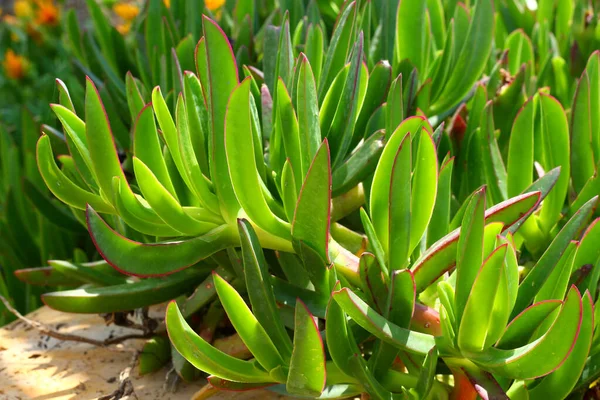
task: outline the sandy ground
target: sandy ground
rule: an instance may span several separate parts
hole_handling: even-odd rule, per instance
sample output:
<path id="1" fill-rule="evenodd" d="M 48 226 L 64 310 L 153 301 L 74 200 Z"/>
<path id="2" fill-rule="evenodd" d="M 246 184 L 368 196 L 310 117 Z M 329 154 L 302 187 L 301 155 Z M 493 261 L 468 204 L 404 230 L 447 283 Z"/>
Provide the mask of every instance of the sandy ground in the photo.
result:
<path id="1" fill-rule="evenodd" d="M 141 349 L 143 340 L 130 340 L 124 345 L 117 345 L 110 348 L 100 348 L 88 344 L 72 342 L 64 342 L 42 335 L 22 322 L 16 321 L 0 330 L 0 400 L 65 400 L 72 399 L 83 400 L 94 399 L 113 392 L 119 385 L 119 375 L 130 363 L 133 354 L 126 349 Z M 30 319 L 36 320 L 62 332 L 75 334 L 101 340 L 111 337 L 134 332 L 126 328 L 105 325 L 103 319 L 96 315 L 65 314 L 44 307 L 28 315 Z M 145 376 L 139 376 L 137 368 L 130 374 L 138 400 L 171 399 L 191 399 L 194 393 L 202 387 L 203 382 L 191 384 L 180 384 L 175 393 L 165 392 L 163 386 L 167 368 Z M 212 399 L 262 399 L 269 400 L 280 398 L 271 392 L 259 391 L 242 393 L 222 392 Z M 161 309 L 151 311 L 160 315 Z M 130 396 L 123 399 L 135 399 Z"/>

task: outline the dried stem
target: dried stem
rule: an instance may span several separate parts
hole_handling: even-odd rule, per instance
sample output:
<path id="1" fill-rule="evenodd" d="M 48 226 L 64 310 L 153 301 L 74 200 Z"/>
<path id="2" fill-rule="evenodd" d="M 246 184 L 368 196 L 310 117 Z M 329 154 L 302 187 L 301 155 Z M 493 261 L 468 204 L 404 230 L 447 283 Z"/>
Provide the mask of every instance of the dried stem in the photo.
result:
<path id="1" fill-rule="evenodd" d="M 30 319 L 22 315 L 19 311 L 14 308 L 6 298 L 0 295 L 0 300 L 8 310 L 20 320 L 41 333 L 59 340 L 66 341 L 71 341 L 85 343 L 100 347 L 105 347 L 123 342 L 132 339 L 144 339 L 149 338 L 153 335 L 152 332 L 141 334 L 129 334 L 103 340 L 98 340 L 82 336 L 64 333 L 59 332 L 42 323 Z"/>

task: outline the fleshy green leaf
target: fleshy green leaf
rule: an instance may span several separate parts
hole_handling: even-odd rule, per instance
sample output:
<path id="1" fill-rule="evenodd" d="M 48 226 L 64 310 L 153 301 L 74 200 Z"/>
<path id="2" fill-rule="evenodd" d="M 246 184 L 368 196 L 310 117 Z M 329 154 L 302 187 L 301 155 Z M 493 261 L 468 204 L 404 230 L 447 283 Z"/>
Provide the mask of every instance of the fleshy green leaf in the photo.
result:
<path id="1" fill-rule="evenodd" d="M 292 225 L 292 236 L 295 240 L 302 241 L 316 251 L 323 260 L 329 260 L 328 248 L 331 205 L 331 168 L 328 143 L 326 139 L 316 154 L 300 191 Z"/>
<path id="2" fill-rule="evenodd" d="M 182 355 L 197 368 L 205 372 L 219 377 L 228 380 L 252 383 L 268 383 L 273 381 L 268 373 L 260 368 L 255 361 L 249 361 L 241 360 L 226 354 L 212 346 L 198 335 L 186 322 L 178 308 L 176 302 L 171 302 L 167 309 L 166 318 L 166 322 L 170 340 L 177 350 Z"/>
<path id="3" fill-rule="evenodd" d="M 270 371 L 284 364 L 283 360 L 277 349 L 264 329 L 252 313 L 238 292 L 226 281 L 217 274 L 213 274 L 213 280 L 220 300 L 234 328 L 244 343 L 264 369 Z"/>
<path id="4" fill-rule="evenodd" d="M 286 385 L 286 389 L 289 393 L 298 395 L 319 396 L 325 387 L 326 381 L 326 374 L 325 365 L 326 359 L 324 345 L 314 318 L 304 304 L 300 301 L 297 301 L 295 311 L 295 324 L 293 350 L 290 363 L 289 372 Z"/>

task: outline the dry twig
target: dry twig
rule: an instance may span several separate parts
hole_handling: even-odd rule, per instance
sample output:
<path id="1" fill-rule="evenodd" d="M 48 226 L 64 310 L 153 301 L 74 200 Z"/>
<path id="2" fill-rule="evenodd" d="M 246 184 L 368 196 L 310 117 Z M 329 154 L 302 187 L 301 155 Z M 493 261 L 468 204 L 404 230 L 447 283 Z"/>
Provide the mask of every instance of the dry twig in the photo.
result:
<path id="1" fill-rule="evenodd" d="M 32 320 L 22 315 L 19 311 L 14 308 L 6 298 L 0 295 L 0 299 L 6 308 L 20 320 L 41 333 L 59 340 L 68 341 L 80 342 L 102 347 L 104 347 L 120 343 L 130 339 L 143 339 L 152 337 L 152 332 L 148 332 L 141 334 L 129 334 L 112 338 L 108 338 L 104 340 L 98 340 L 82 336 L 64 333 L 59 332 L 37 321 Z"/>

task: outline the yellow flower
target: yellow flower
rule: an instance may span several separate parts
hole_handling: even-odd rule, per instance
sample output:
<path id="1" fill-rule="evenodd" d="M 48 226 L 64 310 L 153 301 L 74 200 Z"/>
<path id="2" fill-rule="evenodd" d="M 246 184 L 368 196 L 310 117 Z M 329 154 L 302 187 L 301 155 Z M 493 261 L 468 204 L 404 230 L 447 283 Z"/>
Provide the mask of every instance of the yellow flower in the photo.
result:
<path id="1" fill-rule="evenodd" d="M 37 0 L 36 2 L 38 7 L 36 11 L 36 21 L 38 25 L 56 26 L 59 21 L 59 12 L 58 8 L 54 5 L 52 0 Z"/>
<path id="2" fill-rule="evenodd" d="M 14 4 L 14 15 L 20 18 L 28 18 L 32 16 L 33 14 L 33 10 L 29 1 L 27 0 L 17 0 Z"/>
<path id="3" fill-rule="evenodd" d="M 6 75 L 8 78 L 16 80 L 22 79 L 25 75 L 28 67 L 28 61 L 25 57 L 17 55 L 12 49 L 8 49 L 5 54 L 4 60 L 2 64 Z"/>
<path id="4" fill-rule="evenodd" d="M 125 35 L 128 33 L 129 33 L 131 26 L 131 22 L 125 22 L 127 23 L 120 24 L 116 26 L 117 31 L 123 35 Z"/>
<path id="5" fill-rule="evenodd" d="M 139 13 L 139 7 L 133 4 L 120 3 L 113 6 L 113 11 L 121 18 L 126 21 L 130 21 L 134 19 Z"/>
<path id="6" fill-rule="evenodd" d="M 170 8 L 170 0 L 163 0 L 164 4 L 167 8 Z"/>
<path id="7" fill-rule="evenodd" d="M 205 0 L 205 5 L 210 11 L 214 11 L 223 6 L 225 2 L 225 0 Z"/>

